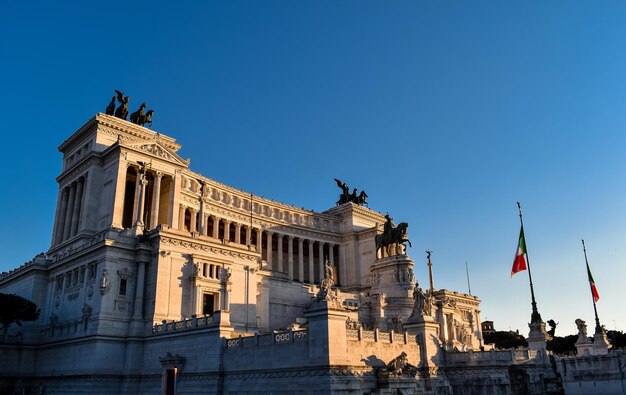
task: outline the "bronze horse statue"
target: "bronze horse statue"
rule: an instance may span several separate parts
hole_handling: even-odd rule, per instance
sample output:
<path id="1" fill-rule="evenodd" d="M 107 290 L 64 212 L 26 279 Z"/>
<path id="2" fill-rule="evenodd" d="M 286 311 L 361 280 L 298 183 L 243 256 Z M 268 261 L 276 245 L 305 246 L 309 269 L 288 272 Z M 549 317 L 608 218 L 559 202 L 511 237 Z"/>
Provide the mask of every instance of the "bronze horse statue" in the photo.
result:
<path id="1" fill-rule="evenodd" d="M 405 243 L 408 243 L 412 248 L 412 244 L 408 238 L 407 229 L 409 224 L 405 222 L 401 222 L 397 227 L 391 229 L 390 234 L 385 233 L 379 234 L 375 236 L 376 249 L 377 253 L 380 248 L 386 247 L 386 251 L 388 256 L 390 255 L 391 246 L 395 245 L 396 251 L 395 250 L 396 255 L 400 253 L 399 250 L 399 245 L 403 245 L 405 251 L 406 249 Z"/>

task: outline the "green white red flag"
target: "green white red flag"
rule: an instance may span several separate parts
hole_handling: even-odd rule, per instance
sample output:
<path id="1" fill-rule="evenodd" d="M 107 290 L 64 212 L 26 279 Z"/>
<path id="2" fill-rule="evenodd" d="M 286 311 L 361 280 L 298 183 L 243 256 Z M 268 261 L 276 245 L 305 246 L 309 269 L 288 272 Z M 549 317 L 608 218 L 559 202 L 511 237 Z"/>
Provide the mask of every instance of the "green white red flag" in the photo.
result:
<path id="1" fill-rule="evenodd" d="M 521 226 L 520 234 L 519 238 L 518 245 L 514 261 L 511 272 L 511 277 L 518 272 L 522 271 L 527 270 L 527 265 L 526 256 L 527 252 L 524 234 L 523 226 Z"/>
<path id="2" fill-rule="evenodd" d="M 587 263 L 588 278 L 593 299 L 596 304 L 599 299 L 599 294 L 594 280 L 590 269 L 588 264 Z"/>

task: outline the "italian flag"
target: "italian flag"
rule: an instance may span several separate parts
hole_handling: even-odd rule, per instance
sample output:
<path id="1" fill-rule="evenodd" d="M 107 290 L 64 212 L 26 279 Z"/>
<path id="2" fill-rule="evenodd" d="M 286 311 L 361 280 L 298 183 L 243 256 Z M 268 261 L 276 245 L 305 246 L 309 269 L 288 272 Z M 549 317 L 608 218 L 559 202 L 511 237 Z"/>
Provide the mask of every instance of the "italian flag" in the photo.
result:
<path id="1" fill-rule="evenodd" d="M 587 263 L 588 278 L 590 285 L 592 295 L 594 302 L 598 303 L 597 302 L 599 299 L 599 294 L 597 290 L 596 285 L 589 267 Z"/>
<path id="2" fill-rule="evenodd" d="M 524 234 L 523 227 L 522 225 L 520 233 L 517 250 L 511 272 L 511 277 L 518 272 L 523 271 L 527 269 L 527 265 L 525 256 L 527 252 Z"/>

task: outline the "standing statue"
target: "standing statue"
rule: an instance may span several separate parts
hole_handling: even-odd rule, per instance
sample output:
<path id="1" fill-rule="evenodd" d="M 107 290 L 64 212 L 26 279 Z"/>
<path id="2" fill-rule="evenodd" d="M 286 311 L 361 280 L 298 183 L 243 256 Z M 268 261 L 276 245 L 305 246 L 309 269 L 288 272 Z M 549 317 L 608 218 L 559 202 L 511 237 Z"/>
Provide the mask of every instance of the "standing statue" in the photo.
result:
<path id="1" fill-rule="evenodd" d="M 105 110 L 105 114 L 108 115 L 114 115 L 115 110 L 115 106 L 116 96 L 113 96 L 110 102 L 106 108 Z"/>
<path id="2" fill-rule="evenodd" d="M 133 123 L 141 125 L 144 119 L 145 119 L 145 115 L 144 111 L 146 107 L 146 103 L 144 102 L 137 111 L 132 113 L 130 116 L 130 121 Z"/>
<path id="3" fill-rule="evenodd" d="M 426 298 L 426 296 L 422 289 L 420 288 L 418 283 L 416 281 L 414 288 L 413 295 L 414 303 L 414 307 L 411 316 L 422 316 L 424 313 Z"/>
<path id="4" fill-rule="evenodd" d="M 555 335 L 555 331 L 558 324 L 558 323 L 551 319 L 547 321 L 547 324 L 551 327 L 549 331 L 547 331 L 547 332 L 550 337 L 554 337 Z"/>
<path id="5" fill-rule="evenodd" d="M 332 288 L 336 283 L 334 277 L 334 272 L 329 259 L 327 258 L 325 266 L 325 273 L 324 278 L 321 279 L 320 282 L 319 290 L 316 296 L 316 301 L 327 301 L 336 300 L 336 296 L 332 293 Z"/>
<path id="6" fill-rule="evenodd" d="M 587 338 L 587 326 L 584 320 L 580 319 L 576 319 L 575 322 L 576 325 L 579 332 L 578 335 L 579 342 L 581 340 L 586 340 Z"/>
<path id="7" fill-rule="evenodd" d="M 130 97 L 125 95 L 121 92 L 117 90 L 115 90 L 115 91 L 117 95 L 117 100 L 119 101 L 120 105 L 115 112 L 115 116 L 122 119 L 126 120 L 126 118 L 128 114 L 128 108 Z"/>

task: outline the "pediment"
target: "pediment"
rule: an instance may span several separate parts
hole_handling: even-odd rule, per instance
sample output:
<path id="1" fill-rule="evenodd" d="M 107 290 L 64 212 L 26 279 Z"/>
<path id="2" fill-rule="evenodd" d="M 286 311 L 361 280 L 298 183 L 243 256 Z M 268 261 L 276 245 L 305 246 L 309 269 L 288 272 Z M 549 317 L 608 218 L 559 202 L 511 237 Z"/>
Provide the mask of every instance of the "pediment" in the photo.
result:
<path id="1" fill-rule="evenodd" d="M 129 141 L 121 143 L 122 146 L 146 153 L 153 156 L 180 165 L 188 166 L 190 161 L 184 159 L 174 152 L 174 151 L 163 145 L 158 140 L 144 141 Z"/>

